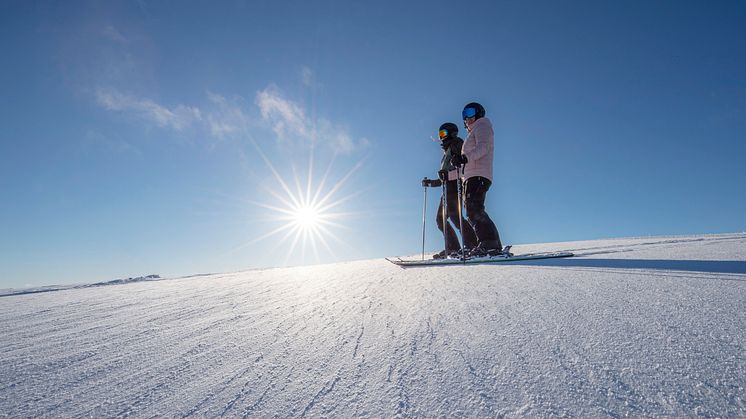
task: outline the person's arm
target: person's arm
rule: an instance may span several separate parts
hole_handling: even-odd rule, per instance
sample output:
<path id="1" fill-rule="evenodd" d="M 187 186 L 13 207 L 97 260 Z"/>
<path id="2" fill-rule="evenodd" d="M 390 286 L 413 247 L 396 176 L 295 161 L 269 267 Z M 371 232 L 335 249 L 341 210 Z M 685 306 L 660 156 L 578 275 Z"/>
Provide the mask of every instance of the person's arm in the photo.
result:
<path id="1" fill-rule="evenodd" d="M 450 149 L 450 158 L 452 167 L 456 170 L 460 166 L 464 165 L 467 161 L 463 154 L 463 148 L 464 142 L 461 138 L 457 138 L 457 139 L 454 143 Z"/>
<path id="2" fill-rule="evenodd" d="M 459 138 L 456 138 L 453 143 L 449 149 L 450 159 L 450 168 L 455 170 L 456 166 L 453 162 L 454 157 L 459 158 L 456 156 L 461 156 L 463 144 L 463 140 Z"/>

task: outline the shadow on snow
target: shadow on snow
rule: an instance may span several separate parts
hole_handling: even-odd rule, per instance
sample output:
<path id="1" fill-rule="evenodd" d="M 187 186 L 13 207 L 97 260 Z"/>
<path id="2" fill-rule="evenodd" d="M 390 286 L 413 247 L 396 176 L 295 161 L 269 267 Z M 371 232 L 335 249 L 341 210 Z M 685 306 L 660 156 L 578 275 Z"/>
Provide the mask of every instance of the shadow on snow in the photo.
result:
<path id="1" fill-rule="evenodd" d="M 689 260 L 626 259 L 587 259 L 574 257 L 576 258 L 552 259 L 529 261 L 518 261 L 510 263 L 516 265 L 567 267 L 594 268 L 623 269 L 663 270 L 731 274 L 746 274 L 746 261 Z"/>

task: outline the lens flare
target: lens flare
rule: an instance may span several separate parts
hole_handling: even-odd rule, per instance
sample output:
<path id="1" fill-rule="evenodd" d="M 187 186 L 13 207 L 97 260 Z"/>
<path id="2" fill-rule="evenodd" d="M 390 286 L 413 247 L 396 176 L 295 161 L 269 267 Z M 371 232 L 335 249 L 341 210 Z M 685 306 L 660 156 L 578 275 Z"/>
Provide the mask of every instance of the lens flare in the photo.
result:
<path id="1" fill-rule="evenodd" d="M 323 175 L 318 182 L 314 176 L 313 156 L 309 159 L 307 176 L 300 176 L 292 165 L 293 178 L 286 178 L 280 175 L 275 167 L 258 146 L 258 151 L 273 177 L 258 183 L 267 198 L 264 202 L 252 202 L 253 204 L 268 210 L 264 219 L 270 227 L 275 224 L 276 228 L 240 246 L 237 250 L 255 243 L 267 241 L 276 236 L 275 245 L 266 250 L 273 255 L 285 255 L 285 266 L 291 261 L 295 264 L 308 262 L 311 255 L 314 262 L 320 262 L 322 252 L 337 260 L 336 250 L 351 249 L 349 245 L 334 232 L 348 227 L 340 223 L 343 218 L 355 216 L 354 212 L 338 212 L 347 202 L 364 191 L 358 187 L 354 193 L 342 195 L 342 189 L 356 171 L 364 164 L 360 161 L 340 179 L 335 182 L 330 181 L 334 159 L 332 159 Z"/>

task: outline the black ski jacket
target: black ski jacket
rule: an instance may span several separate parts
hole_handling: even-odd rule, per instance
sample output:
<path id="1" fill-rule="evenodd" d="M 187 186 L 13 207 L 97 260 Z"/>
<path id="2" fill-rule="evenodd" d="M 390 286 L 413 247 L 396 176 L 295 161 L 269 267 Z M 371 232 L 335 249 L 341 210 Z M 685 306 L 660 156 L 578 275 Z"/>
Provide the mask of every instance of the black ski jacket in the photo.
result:
<path id="1" fill-rule="evenodd" d="M 452 163 L 452 159 L 454 155 L 460 155 L 462 152 L 462 148 L 464 140 L 457 136 L 455 137 L 448 138 L 442 142 L 441 146 L 444 150 L 444 154 L 439 169 L 440 171 L 445 170 L 449 172 L 448 180 L 457 180 L 458 174 L 455 167 Z M 440 187 L 443 183 L 438 179 L 431 181 L 431 186 L 436 187 Z"/>

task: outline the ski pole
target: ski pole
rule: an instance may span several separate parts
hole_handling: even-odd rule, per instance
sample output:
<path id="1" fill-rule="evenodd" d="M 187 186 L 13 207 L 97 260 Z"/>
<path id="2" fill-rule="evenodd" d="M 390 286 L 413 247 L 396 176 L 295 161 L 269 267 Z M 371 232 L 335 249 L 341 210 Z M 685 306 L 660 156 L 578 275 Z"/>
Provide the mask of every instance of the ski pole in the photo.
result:
<path id="1" fill-rule="evenodd" d="M 445 256 L 447 259 L 448 255 L 448 248 L 449 250 L 448 241 L 447 229 L 448 227 L 448 214 L 447 191 L 447 187 L 448 175 L 446 174 L 444 178 L 441 175 L 442 189 L 442 211 L 443 229 Z"/>
<path id="2" fill-rule="evenodd" d="M 424 260 L 425 238 L 426 215 L 427 193 L 427 186 L 423 186 L 424 193 L 423 204 L 422 228 L 422 260 Z M 424 178 L 423 181 L 428 179 Z"/>
<path id="3" fill-rule="evenodd" d="M 457 181 L 458 189 L 458 195 L 459 203 L 458 212 L 460 228 L 461 238 L 461 257 L 462 261 L 465 261 L 465 251 L 463 223 L 462 209 L 463 199 L 463 187 L 462 182 L 463 170 L 463 166 L 458 166 L 458 177 Z"/>

